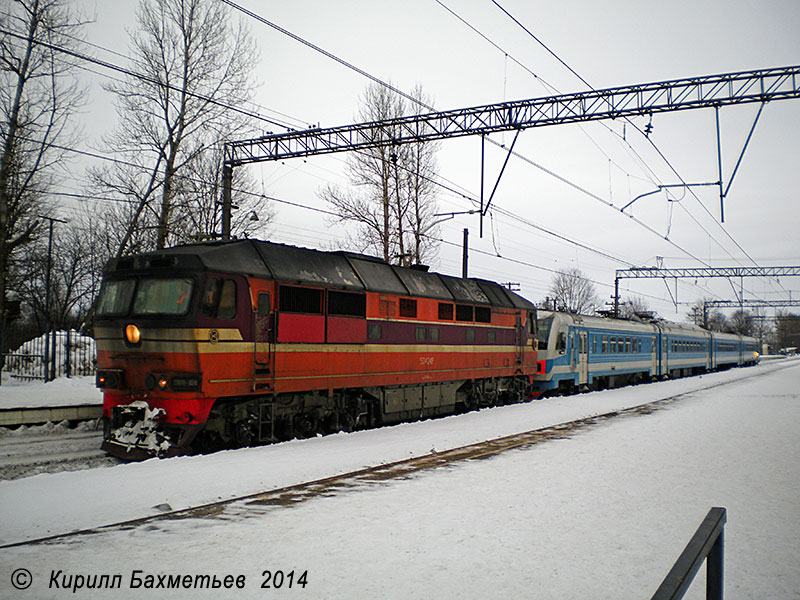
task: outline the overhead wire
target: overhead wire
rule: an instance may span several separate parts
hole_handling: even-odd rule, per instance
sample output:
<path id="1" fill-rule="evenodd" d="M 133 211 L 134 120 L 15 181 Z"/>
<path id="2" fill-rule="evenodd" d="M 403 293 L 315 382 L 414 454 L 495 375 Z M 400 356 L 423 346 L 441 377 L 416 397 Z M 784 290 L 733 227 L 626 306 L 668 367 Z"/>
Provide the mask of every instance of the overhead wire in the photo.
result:
<path id="1" fill-rule="evenodd" d="M 585 85 L 592 91 L 596 91 L 594 87 L 538 37 L 499 3 L 498 0 L 491 0 L 493 4 L 497 7 L 568 70 Z M 705 206 L 696 195 L 676 169 L 649 135 L 645 135 L 645 138 L 673 173 L 695 198 L 700 205 L 712 218 L 715 223 L 717 222 Z M 731 235 L 724 227 L 719 226 L 726 235 L 736 246 L 754 265 L 758 266 L 758 264 L 750 255 Z M 630 123 L 635 129 L 644 135 L 644 133 L 626 117 L 626 121 Z M 716 242 L 716 240 L 707 229 L 703 228 L 707 235 Z M 693 220 L 699 225 L 699 222 L 692 216 Z M 729 254 L 733 259 L 739 261 L 731 254 Z M 720 247 L 725 250 L 723 246 L 717 242 Z"/>
<path id="2" fill-rule="evenodd" d="M 419 100 L 407 94 L 385 82 L 372 76 L 364 71 L 326 51 L 312 44 L 276 25 L 240 7 L 234 3 L 228 0 L 221 0 L 225 3 L 271 26 L 333 59 L 378 83 L 405 97 L 414 101 L 415 103 L 420 104 Z M 76 52 L 65 48 L 61 48 L 46 42 L 36 41 L 39 43 L 54 50 L 63 52 L 78 59 L 93 63 L 98 65 L 150 83 L 170 87 L 171 86 L 112 63 L 91 57 L 79 52 Z M 288 128 L 288 125 L 266 117 L 257 113 L 246 111 L 240 108 L 228 105 L 203 95 L 189 93 L 200 99 L 240 113 L 252 118 L 258 119 L 283 128 Z M 137 166 L 127 162 L 102 156 L 92 153 L 75 149 L 68 149 L 92 157 L 119 163 Z M 528 162 L 559 178 L 566 183 L 572 183 L 565 179 L 558 176 L 532 161 L 528 158 Z M 3 32 L 19 38 L 20 36 L 6 30 L 0 29 Z M 576 188 L 585 193 L 590 193 L 578 186 Z M 679 246 L 675 245 L 679 250 L 685 253 L 687 252 Z M 567 242 L 574 243 L 576 241 L 564 238 Z M 123 56 L 115 51 L 109 51 L 122 57 Z M 99 48 L 103 48 L 92 43 L 91 45 Z M 619 260 L 618 258 L 608 256 L 615 260 Z M 327 212 L 321 210 L 318 212 Z"/>
<path id="3" fill-rule="evenodd" d="M 522 23 L 507 10 L 496 0 L 491 0 L 502 12 L 522 29 L 560 63 L 592 91 L 596 91 L 594 87 Z M 685 190 L 689 191 L 705 212 L 711 216 L 713 221 L 717 222 L 705 206 L 649 135 L 645 135 L 646 139 L 673 173 L 683 185 Z M 740 262 L 720 243 L 716 239 L 685 207 L 680 206 L 690 217 L 708 236 L 712 240 L 734 260 Z M 759 265 L 752 257 L 733 237 L 727 230 L 718 223 L 721 229 L 725 234 L 736 246 L 755 266 Z M 639 132 L 645 134 L 627 118 L 625 120 L 629 123 Z M 669 241 L 668 234 L 664 237 Z M 704 261 L 700 261 L 707 266 Z"/>
<path id="4" fill-rule="evenodd" d="M 220 0 L 235 9 L 295 40 L 380 85 L 394 92 L 418 105 L 435 112 L 433 107 L 364 70 L 299 36 L 230 0 Z M 616 207 L 601 198 L 562 176 L 558 175 L 551 170 L 516 152 L 512 152 L 515 156 L 568 184 L 580 191 L 616 209 Z M 661 235 L 656 231 L 631 215 L 626 215 L 634 221 L 645 226 L 650 231 L 693 259 L 705 264 L 702 260 L 668 238 Z M 489 142 L 497 146 L 503 146 L 497 142 L 488 138 Z"/>
<path id="5" fill-rule="evenodd" d="M 268 118 L 255 112 L 231 105 L 203 94 L 186 90 L 182 90 L 172 85 L 152 77 L 98 58 L 38 39 L 33 41 L 38 45 L 67 55 L 75 58 L 101 66 L 107 69 L 122 73 L 128 76 L 153 85 L 186 94 L 186 95 L 220 107 L 282 128 L 292 129 L 285 124 L 273 119 Z M 0 26 L 0 33 L 22 40 L 27 39 L 22 35 L 4 28 Z"/>

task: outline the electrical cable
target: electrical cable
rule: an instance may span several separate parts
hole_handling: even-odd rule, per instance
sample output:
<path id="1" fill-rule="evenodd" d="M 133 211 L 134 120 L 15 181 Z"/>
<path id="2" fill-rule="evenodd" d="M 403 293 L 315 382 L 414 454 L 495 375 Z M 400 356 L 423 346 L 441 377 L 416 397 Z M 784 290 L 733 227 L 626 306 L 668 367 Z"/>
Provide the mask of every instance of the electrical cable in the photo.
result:
<path id="1" fill-rule="evenodd" d="M 577 78 L 592 91 L 596 91 L 594 87 L 576 71 L 517 19 L 496 0 L 490 0 L 496 6 L 567 69 Z M 677 170 L 649 136 L 645 135 L 646 139 L 673 173 L 687 189 L 688 187 L 686 183 Z M 726 235 L 747 258 L 756 266 L 759 265 L 750 255 L 731 235 L 726 229 L 719 224 L 721 229 Z M 705 206 L 696 195 L 689 187 L 689 191 L 694 197 L 700 205 L 712 218 L 715 223 L 717 222 Z M 704 227 L 703 229 L 718 246 L 727 252 L 727 251 Z M 624 119 L 638 131 L 644 135 L 644 133 L 634 124 L 628 118 Z M 733 255 L 728 252 L 732 259 L 739 262 Z M 695 222 L 699 224 L 697 220 L 693 218 Z"/>
<path id="2" fill-rule="evenodd" d="M 282 128 L 289 128 L 284 124 L 254 112 L 243 109 L 195 92 L 180 89 L 154 78 L 97 58 L 66 48 L 62 47 L 40 40 L 34 40 L 35 44 L 103 67 L 126 75 L 155 86 L 179 92 L 191 97 L 252 118 L 263 121 Z M 25 37 L 15 32 L 0 27 L 0 32 L 24 41 Z"/>

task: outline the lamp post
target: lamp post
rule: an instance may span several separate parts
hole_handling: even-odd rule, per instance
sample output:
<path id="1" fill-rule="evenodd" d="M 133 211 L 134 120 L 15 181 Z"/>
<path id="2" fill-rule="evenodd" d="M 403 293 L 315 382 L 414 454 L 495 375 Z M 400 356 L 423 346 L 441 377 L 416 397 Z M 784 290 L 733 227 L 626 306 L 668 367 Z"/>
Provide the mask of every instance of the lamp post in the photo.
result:
<path id="1" fill-rule="evenodd" d="M 52 253 L 54 222 L 67 223 L 67 221 L 42 215 L 38 215 L 40 219 L 45 219 L 49 221 L 49 232 L 48 255 L 46 275 L 45 306 L 48 330 L 46 338 L 45 367 L 45 381 L 52 381 L 56 375 L 56 334 L 52 319 L 50 303 L 50 293 L 52 262 Z M 50 336 L 52 331 L 52 351 Z"/>

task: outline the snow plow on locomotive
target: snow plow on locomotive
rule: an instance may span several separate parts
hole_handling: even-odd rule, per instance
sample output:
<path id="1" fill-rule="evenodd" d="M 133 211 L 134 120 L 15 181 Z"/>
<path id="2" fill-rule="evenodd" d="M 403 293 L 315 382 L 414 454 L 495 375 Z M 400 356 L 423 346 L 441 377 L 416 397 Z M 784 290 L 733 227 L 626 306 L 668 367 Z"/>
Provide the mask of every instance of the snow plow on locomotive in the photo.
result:
<path id="1" fill-rule="evenodd" d="M 493 282 L 450 277 L 415 268 L 396 267 L 372 257 L 344 252 L 323 252 L 253 240 L 188 245 L 114 260 L 107 267 L 95 318 L 98 349 L 97 385 L 104 391 L 104 450 L 121 458 L 136 459 L 255 444 L 453 413 L 462 410 L 529 399 L 536 366 L 536 311 L 529 301 Z"/>

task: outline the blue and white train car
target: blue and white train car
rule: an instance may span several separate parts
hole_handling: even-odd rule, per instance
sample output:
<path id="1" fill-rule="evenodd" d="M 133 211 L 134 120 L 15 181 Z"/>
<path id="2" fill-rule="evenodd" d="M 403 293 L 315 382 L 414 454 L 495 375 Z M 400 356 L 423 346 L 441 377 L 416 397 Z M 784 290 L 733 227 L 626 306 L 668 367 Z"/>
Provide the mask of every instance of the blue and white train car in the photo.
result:
<path id="1" fill-rule="evenodd" d="M 734 334 L 713 333 L 693 325 L 662 322 L 640 322 L 544 311 L 540 311 L 538 321 L 538 365 L 533 384 L 537 395 L 554 391 L 568 392 L 577 389 L 612 387 L 658 377 L 674 377 L 691 375 L 721 368 L 755 363 L 758 359 L 757 340 Z"/>
<path id="2" fill-rule="evenodd" d="M 656 324 L 659 331 L 660 341 L 659 367 L 656 373 L 660 376 L 671 376 L 675 377 L 691 375 L 707 371 L 716 368 L 711 359 L 712 333 L 694 325 L 660 322 Z"/>
<path id="3" fill-rule="evenodd" d="M 610 387 L 650 377 L 658 372 L 658 330 L 655 324 L 554 312 L 540 311 L 538 321 L 538 366 L 534 381 L 535 389 L 540 393 L 556 390 L 568 391 L 585 386 L 594 387 Z"/>

